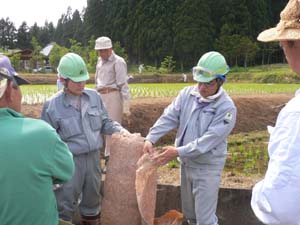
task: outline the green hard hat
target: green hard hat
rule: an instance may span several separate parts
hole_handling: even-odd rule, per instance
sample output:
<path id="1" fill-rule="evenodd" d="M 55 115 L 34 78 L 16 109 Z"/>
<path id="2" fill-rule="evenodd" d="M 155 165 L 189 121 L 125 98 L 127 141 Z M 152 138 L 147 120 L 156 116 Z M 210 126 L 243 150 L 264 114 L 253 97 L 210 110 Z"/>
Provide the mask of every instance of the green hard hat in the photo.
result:
<path id="1" fill-rule="evenodd" d="M 229 72 L 229 68 L 223 55 L 218 52 L 214 51 L 212 51 L 204 54 L 199 60 L 197 66 L 193 67 L 193 79 L 198 82 L 208 83 L 209 82 L 217 78 L 225 79 L 225 75 Z"/>
<path id="2" fill-rule="evenodd" d="M 75 82 L 80 82 L 85 81 L 89 79 L 89 73 L 88 73 L 86 65 L 82 57 L 77 54 L 73 53 L 66 53 L 60 60 L 57 70 L 60 76 L 65 77 L 63 78 L 68 78 Z"/>

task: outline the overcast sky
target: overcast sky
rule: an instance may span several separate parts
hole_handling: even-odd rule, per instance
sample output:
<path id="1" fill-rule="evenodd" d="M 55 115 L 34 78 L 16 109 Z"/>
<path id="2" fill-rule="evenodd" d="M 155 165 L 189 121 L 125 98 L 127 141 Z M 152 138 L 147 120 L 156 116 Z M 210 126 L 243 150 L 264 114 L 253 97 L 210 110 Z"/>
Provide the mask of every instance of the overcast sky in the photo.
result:
<path id="1" fill-rule="evenodd" d="M 9 17 L 10 21 L 12 21 L 17 29 L 18 29 L 22 22 L 25 21 L 28 26 L 32 26 L 36 21 L 39 26 L 43 26 L 46 20 L 49 22 L 53 22 L 54 26 L 56 26 L 57 22 L 61 15 L 66 13 L 69 5 L 72 9 L 73 13 L 77 8 L 81 12 L 83 8 L 87 6 L 87 0 L 2 0 L 0 8 L 0 19 Z"/>

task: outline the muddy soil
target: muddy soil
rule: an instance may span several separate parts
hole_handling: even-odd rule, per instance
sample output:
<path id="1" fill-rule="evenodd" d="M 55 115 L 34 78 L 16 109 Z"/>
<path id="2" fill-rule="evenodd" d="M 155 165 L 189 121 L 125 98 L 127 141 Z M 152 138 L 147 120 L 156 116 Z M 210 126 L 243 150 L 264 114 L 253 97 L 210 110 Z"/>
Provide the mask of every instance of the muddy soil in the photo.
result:
<path id="1" fill-rule="evenodd" d="M 235 127 L 233 133 L 257 131 L 266 130 L 266 125 L 274 125 L 279 111 L 288 100 L 292 98 L 292 95 L 284 94 L 271 94 L 267 95 L 236 95 L 232 97 L 238 109 L 237 122 Z M 124 117 L 123 126 L 133 133 L 141 133 L 144 137 L 150 128 L 156 120 L 162 113 L 164 108 L 174 99 L 172 98 L 140 98 L 131 100 L 131 115 Z M 231 172 L 224 172 L 222 179 L 222 187 L 250 188 L 262 177 L 258 176 L 244 177 Z M 179 173 L 178 169 L 171 169 L 167 167 L 163 167 L 159 169 L 160 176 L 159 183 L 166 184 L 179 184 Z M 42 105 L 39 104 L 35 105 L 22 105 L 22 111 L 24 115 L 35 118 L 39 118 L 41 111 Z M 171 144 L 174 140 L 175 130 L 160 140 L 159 144 Z"/>

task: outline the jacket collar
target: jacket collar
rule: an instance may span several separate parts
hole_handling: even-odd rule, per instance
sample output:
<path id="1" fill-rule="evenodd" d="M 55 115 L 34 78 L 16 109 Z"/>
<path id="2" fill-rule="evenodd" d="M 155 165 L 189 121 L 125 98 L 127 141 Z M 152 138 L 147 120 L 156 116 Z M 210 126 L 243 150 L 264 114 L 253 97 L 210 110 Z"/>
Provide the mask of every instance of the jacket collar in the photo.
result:
<path id="1" fill-rule="evenodd" d="M 199 102 L 203 102 L 210 103 L 215 101 L 223 94 L 224 90 L 222 87 L 220 87 L 217 93 L 211 96 L 205 97 L 207 98 L 202 97 L 198 90 L 198 86 L 196 84 L 192 90 L 191 90 L 190 94 L 198 99 Z"/>
<path id="2" fill-rule="evenodd" d="M 20 113 L 13 110 L 14 109 L 8 108 L 0 108 L 0 120 L 3 117 L 24 117 L 23 114 Z"/>

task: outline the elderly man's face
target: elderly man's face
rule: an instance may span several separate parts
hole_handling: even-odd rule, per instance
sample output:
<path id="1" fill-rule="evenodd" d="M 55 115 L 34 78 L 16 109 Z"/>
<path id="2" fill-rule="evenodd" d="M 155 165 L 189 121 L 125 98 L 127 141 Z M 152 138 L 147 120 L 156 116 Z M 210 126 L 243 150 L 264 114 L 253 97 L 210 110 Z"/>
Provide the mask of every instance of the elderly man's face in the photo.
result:
<path id="1" fill-rule="evenodd" d="M 98 50 L 98 57 L 99 55 L 102 59 L 103 60 L 109 60 L 107 59 L 111 56 L 112 52 L 112 48 L 108 49 L 104 49 Z"/>
<path id="2" fill-rule="evenodd" d="M 280 44 L 283 50 L 287 60 L 291 68 L 295 73 L 300 74 L 300 40 L 296 40 L 298 41 L 280 41 Z"/>
<path id="3" fill-rule="evenodd" d="M 198 82 L 198 88 L 199 92 L 201 95 L 201 96 L 205 98 L 213 95 L 217 92 L 218 88 L 218 84 L 216 79 L 212 80 L 211 82 L 207 83 Z"/>

